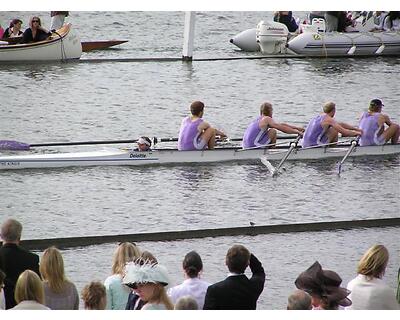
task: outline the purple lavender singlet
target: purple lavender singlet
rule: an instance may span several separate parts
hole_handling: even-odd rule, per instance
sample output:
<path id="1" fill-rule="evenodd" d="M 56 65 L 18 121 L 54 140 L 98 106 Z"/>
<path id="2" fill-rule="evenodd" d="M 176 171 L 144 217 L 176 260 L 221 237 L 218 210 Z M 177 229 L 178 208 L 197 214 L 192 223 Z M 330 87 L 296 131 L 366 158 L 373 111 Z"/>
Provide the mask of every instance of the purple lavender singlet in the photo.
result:
<path id="1" fill-rule="evenodd" d="M 268 134 L 268 127 L 264 130 L 260 129 L 259 124 L 260 120 L 264 117 L 260 116 L 253 120 L 247 128 L 244 134 L 242 143 L 242 147 L 245 148 L 250 148 L 258 146 L 266 145 L 270 143 L 270 140 Z"/>
<path id="2" fill-rule="evenodd" d="M 360 120 L 359 127 L 363 130 L 363 134 L 359 141 L 360 146 L 381 145 L 385 143 L 385 139 L 381 136 L 377 136 L 381 128 L 378 124 L 378 120 L 380 115 L 379 113 L 369 114 L 368 112 L 364 112 Z"/>
<path id="3" fill-rule="evenodd" d="M 323 127 L 322 128 L 321 123 L 324 119 L 328 115 L 324 114 L 323 115 L 319 115 L 310 120 L 309 124 L 307 126 L 303 136 L 302 147 L 317 146 L 315 145 L 326 144 L 328 141 L 327 137 L 325 134 Z"/>
<path id="4" fill-rule="evenodd" d="M 180 130 L 179 134 L 178 143 L 178 150 L 182 151 L 187 150 L 199 150 L 204 149 L 205 145 L 199 138 L 200 134 L 198 130 L 198 126 L 203 122 L 203 119 L 198 119 L 192 122 L 190 116 L 183 119 Z"/>

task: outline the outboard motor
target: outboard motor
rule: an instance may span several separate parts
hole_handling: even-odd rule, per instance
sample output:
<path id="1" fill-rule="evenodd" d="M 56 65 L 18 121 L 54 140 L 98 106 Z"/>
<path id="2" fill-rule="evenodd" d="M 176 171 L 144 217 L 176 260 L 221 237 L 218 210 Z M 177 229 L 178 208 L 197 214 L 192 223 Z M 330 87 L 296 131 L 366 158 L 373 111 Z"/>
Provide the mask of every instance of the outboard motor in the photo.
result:
<path id="1" fill-rule="evenodd" d="M 271 54 L 286 53 L 286 45 L 289 33 L 287 26 L 281 23 L 272 21 L 264 22 L 265 21 L 260 21 L 257 26 L 256 35 L 257 43 L 258 43 L 263 54 Z"/>

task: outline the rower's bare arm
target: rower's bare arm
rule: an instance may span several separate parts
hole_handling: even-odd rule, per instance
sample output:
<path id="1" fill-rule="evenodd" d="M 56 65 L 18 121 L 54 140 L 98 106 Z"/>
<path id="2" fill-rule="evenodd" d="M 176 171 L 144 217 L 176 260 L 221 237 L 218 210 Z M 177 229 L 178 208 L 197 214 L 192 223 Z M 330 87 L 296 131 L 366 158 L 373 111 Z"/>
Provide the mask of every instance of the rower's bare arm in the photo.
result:
<path id="1" fill-rule="evenodd" d="M 382 114 L 383 120 L 384 120 L 383 122 L 389 126 L 393 123 L 392 122 L 389 117 L 388 115 L 384 114 Z"/>
<path id="2" fill-rule="evenodd" d="M 282 125 L 284 125 L 296 130 L 300 132 L 304 132 L 305 130 L 305 128 L 301 127 L 299 127 L 285 123 L 282 123 Z"/>
<path id="3" fill-rule="evenodd" d="M 358 129 L 354 130 L 352 129 L 348 129 L 344 127 L 340 124 L 334 121 L 335 122 L 332 122 L 331 126 L 344 136 L 344 137 L 349 136 L 355 136 L 362 135 L 362 130 Z"/>
<path id="4" fill-rule="evenodd" d="M 343 122 L 339 122 L 338 124 L 344 128 L 348 130 L 359 130 L 359 128 Z"/>
<path id="5" fill-rule="evenodd" d="M 282 132 L 290 134 L 294 134 L 303 135 L 301 134 L 303 133 L 298 130 L 286 125 L 286 124 L 279 123 L 275 123 L 275 125 L 273 127 Z"/>

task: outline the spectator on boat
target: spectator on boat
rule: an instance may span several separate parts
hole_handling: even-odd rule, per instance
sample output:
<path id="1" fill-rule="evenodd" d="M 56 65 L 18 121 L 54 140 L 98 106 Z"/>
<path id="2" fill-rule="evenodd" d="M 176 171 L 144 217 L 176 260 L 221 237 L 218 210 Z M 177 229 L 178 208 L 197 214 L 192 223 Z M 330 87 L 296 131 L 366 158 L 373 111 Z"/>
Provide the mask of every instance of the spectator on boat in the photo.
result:
<path id="1" fill-rule="evenodd" d="M 295 20 L 292 14 L 292 11 L 278 11 L 274 13 L 274 18 L 272 19 L 276 22 L 282 23 L 282 24 L 286 25 L 289 31 L 290 32 L 294 32 L 298 29 L 298 25 Z"/>
<path id="2" fill-rule="evenodd" d="M 196 301 L 193 297 L 188 295 L 189 296 L 183 296 L 179 298 L 175 304 L 174 309 L 175 310 L 197 310 L 199 309 L 198 305 Z"/>
<path id="3" fill-rule="evenodd" d="M 44 304 L 45 300 L 43 284 L 40 278 L 34 271 L 30 270 L 26 270 L 20 274 L 17 281 L 15 289 L 15 298 L 17 305 L 12 308 L 12 310 L 51 310 L 46 306 Z"/>
<path id="4" fill-rule="evenodd" d="M 384 24 L 383 29 L 386 31 L 400 31 L 400 11 L 389 11 L 389 12 L 385 18 L 384 20 Z"/>
<path id="5" fill-rule="evenodd" d="M 167 294 L 165 288 L 170 282 L 165 268 L 159 264 L 152 263 L 151 261 L 146 261 L 143 263 L 137 262 L 129 262 L 126 266 L 126 273 L 123 279 L 123 283 L 134 289 L 135 293 L 146 303 L 140 310 L 172 310 L 174 306 Z"/>
<path id="6" fill-rule="evenodd" d="M 312 309 L 311 296 L 306 292 L 302 290 L 295 290 L 288 298 L 287 310 L 310 310 Z"/>
<path id="7" fill-rule="evenodd" d="M 277 134 L 277 130 L 281 131 L 285 133 L 291 133 L 295 134 L 302 135 L 304 130 L 303 128 L 292 125 L 285 123 L 278 123 L 273 120 L 273 108 L 271 103 L 265 101 L 260 107 L 260 115 L 250 123 L 245 132 L 243 137 L 242 146 L 244 149 L 248 148 L 259 147 L 267 145 L 272 145 L 276 144 Z"/>
<path id="8" fill-rule="evenodd" d="M 4 31 L 3 38 L 11 38 L 18 37 L 22 36 L 23 32 L 21 31 L 22 25 L 22 20 L 18 19 L 13 19 L 10 23 L 9 27 Z"/>
<path id="9" fill-rule="evenodd" d="M 324 15 L 324 16 L 326 23 L 326 32 L 331 32 L 335 31 L 340 32 L 345 32 L 346 27 L 352 25 L 352 21 L 347 16 L 347 12 L 345 11 L 326 11 Z"/>
<path id="10" fill-rule="evenodd" d="M 204 103 L 200 101 L 195 101 L 190 105 L 191 116 L 184 118 L 181 124 L 178 141 L 178 150 L 182 151 L 185 150 L 193 150 L 214 149 L 215 143 L 215 138 L 217 134 L 222 137 L 226 137 L 225 133 L 212 127 L 205 121 L 202 118 L 204 114 Z"/>
<path id="11" fill-rule="evenodd" d="M 67 11 L 51 11 L 50 13 L 51 19 L 50 30 L 57 30 L 61 28 L 64 24 L 64 22 L 65 18 L 69 16 L 69 12 Z"/>
<path id="12" fill-rule="evenodd" d="M 130 291 L 130 289 L 122 283 L 122 281 L 124 274 L 124 269 L 127 262 L 133 261 L 137 260 L 140 256 L 140 252 L 139 248 L 135 245 L 129 242 L 122 242 L 117 248 L 114 254 L 113 260 L 112 271 L 112 275 L 107 278 L 104 283 L 106 289 L 107 297 L 107 304 L 106 309 L 111 310 L 123 310 L 125 309 Z"/>
<path id="13" fill-rule="evenodd" d="M 0 39 L 2 39 L 3 38 L 4 30 L 2 26 L 1 25 L 0 23 Z"/>
<path id="14" fill-rule="evenodd" d="M 374 245 L 367 250 L 359 261 L 357 269 L 358 276 L 350 281 L 347 286 L 347 289 L 351 290 L 349 297 L 352 300 L 353 304 L 346 309 L 367 310 L 387 310 L 392 309 L 396 310 L 400 308 L 399 304 L 396 300 L 396 292 L 382 281 L 389 260 L 389 253 L 386 247 L 382 245 Z"/>
<path id="15" fill-rule="evenodd" d="M 29 24 L 29 28 L 27 28 L 24 32 L 22 36 L 22 43 L 28 43 L 42 41 L 47 39 L 51 36 L 51 32 L 49 32 L 44 28 L 41 25 L 41 21 L 39 17 L 35 16 L 34 16 L 30 18 Z"/>
<path id="16" fill-rule="evenodd" d="M 21 223 L 14 219 L 8 219 L 1 225 L 1 237 L 3 241 L 2 247 L 0 249 L 0 269 L 2 269 L 6 275 L 4 291 L 6 303 L 6 309 L 9 309 L 17 305 L 14 297 L 15 285 L 20 274 L 27 269 L 33 270 L 35 272 L 39 275 L 39 256 L 24 249 L 19 245 L 22 232 L 22 227 Z"/>
<path id="17" fill-rule="evenodd" d="M 131 289 L 126 306 L 125 310 L 139 310 L 144 306 L 146 302 L 140 299 L 139 295 L 135 293 L 134 289 Z M 157 259 L 155 258 L 153 254 L 146 250 L 142 252 L 142 253 L 139 260 L 138 259 L 137 263 L 143 264 L 146 262 L 156 264 L 158 263 Z"/>
<path id="18" fill-rule="evenodd" d="M 321 145 L 326 145 L 332 143 L 338 142 L 338 133 L 341 133 L 343 137 L 352 136 L 360 136 L 364 133 L 361 129 L 348 124 L 343 122 L 338 122 L 334 120 L 334 118 L 336 111 L 336 107 L 335 103 L 331 102 L 326 102 L 323 107 L 323 113 L 311 119 L 306 128 L 303 136 L 302 145 L 303 147 L 307 147 Z"/>
<path id="19" fill-rule="evenodd" d="M 376 145 L 382 145 L 390 140 L 392 144 L 397 144 L 399 139 L 400 133 L 400 128 L 398 124 L 394 123 L 390 120 L 389 116 L 381 113 L 383 105 L 382 101 L 379 99 L 373 99 L 370 103 L 368 111 L 363 113 L 360 119 L 359 127 L 364 131 L 361 137 L 359 142 L 361 146 Z M 385 130 L 385 125 L 388 127 Z"/>
<path id="20" fill-rule="evenodd" d="M 373 15 L 374 27 L 372 30 L 373 31 L 383 31 L 384 29 L 384 20 L 388 13 L 384 11 L 375 11 Z"/>
<path id="21" fill-rule="evenodd" d="M 182 263 L 182 267 L 184 272 L 185 281 L 179 285 L 173 287 L 168 290 L 168 294 L 175 305 L 180 298 L 186 296 L 190 296 L 194 298 L 199 309 L 203 309 L 205 296 L 207 289 L 210 284 L 200 278 L 203 269 L 203 265 L 202 260 L 199 254 L 195 251 L 191 251 L 185 255 L 184 259 Z"/>
<path id="22" fill-rule="evenodd" d="M 6 277 L 5 273 L 0 269 L 0 310 L 5 310 L 5 304 L 4 289 L 3 291 L 5 278 Z"/>
<path id="23" fill-rule="evenodd" d="M 65 274 L 63 257 L 58 249 L 54 247 L 50 247 L 44 251 L 43 255 L 40 262 L 40 270 L 43 280 L 45 299 L 45 305 L 53 310 L 79 310 L 79 295 L 76 286 L 66 278 Z"/>
<path id="24" fill-rule="evenodd" d="M 141 136 L 137 141 L 137 148 L 136 148 L 132 151 L 151 151 L 151 147 L 152 143 L 150 138 L 146 136 Z"/>
<path id="25" fill-rule="evenodd" d="M 84 308 L 87 310 L 105 310 L 107 302 L 106 293 L 106 288 L 101 282 L 97 281 L 93 281 L 86 285 L 83 289 L 81 293 L 81 297 L 84 302 Z"/>
<path id="26" fill-rule="evenodd" d="M 350 291 L 345 288 L 340 287 L 342 280 L 340 276 L 336 272 L 329 270 L 323 270 L 318 261 L 317 261 L 305 271 L 300 274 L 295 281 L 295 284 L 298 289 L 306 291 L 307 293 L 311 295 L 312 305 L 314 310 L 335 310 L 339 309 L 339 306 L 346 307 L 350 306 L 352 302 L 348 297 Z"/>
<path id="27" fill-rule="evenodd" d="M 247 248 L 242 245 L 234 245 L 227 251 L 225 263 L 229 271 L 228 277 L 224 280 L 216 283 L 209 286 L 205 297 L 204 310 L 255 310 L 257 305 L 257 301 L 264 288 L 265 277 L 265 273 L 261 263 Z M 249 280 L 244 273 L 248 265 L 252 273 L 252 276 Z"/>

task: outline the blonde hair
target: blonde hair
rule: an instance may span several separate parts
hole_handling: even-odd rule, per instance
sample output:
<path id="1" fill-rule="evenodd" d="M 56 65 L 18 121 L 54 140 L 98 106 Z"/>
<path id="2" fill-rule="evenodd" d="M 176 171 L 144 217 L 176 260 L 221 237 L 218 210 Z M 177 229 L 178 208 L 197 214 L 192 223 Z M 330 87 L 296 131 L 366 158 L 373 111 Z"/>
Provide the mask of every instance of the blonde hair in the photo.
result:
<path id="1" fill-rule="evenodd" d="M 26 270 L 22 272 L 18 278 L 15 289 L 14 297 L 17 303 L 17 304 L 23 301 L 27 300 L 31 300 L 36 301 L 41 304 L 44 304 L 45 297 L 44 294 L 44 290 L 42 282 L 40 278 L 34 271 L 30 270 Z"/>
<path id="2" fill-rule="evenodd" d="M 62 292 L 65 286 L 68 281 L 65 275 L 63 258 L 60 252 L 56 247 L 53 246 L 46 249 L 43 254 L 40 265 L 40 272 L 42 276 L 43 280 L 47 282 L 51 290 L 57 293 Z"/>
<path id="3" fill-rule="evenodd" d="M 114 254 L 112 269 L 112 273 L 114 274 L 118 274 L 123 275 L 124 273 L 124 269 L 127 262 L 134 261 L 138 258 L 139 258 L 141 254 L 140 251 L 137 246 L 129 242 L 124 242 L 119 245 Z"/>
<path id="4" fill-rule="evenodd" d="M 331 112 L 335 109 L 336 106 L 335 103 L 331 102 L 328 102 L 324 104 L 323 109 L 324 113 L 328 113 L 327 114 Z"/>
<path id="5" fill-rule="evenodd" d="M 263 103 L 260 107 L 260 114 L 266 116 L 271 116 L 272 114 L 272 104 L 271 104 L 267 102 Z"/>
<path id="6" fill-rule="evenodd" d="M 366 251 L 360 260 L 358 264 L 357 273 L 364 275 L 371 279 L 374 278 L 380 278 L 384 275 L 385 271 L 389 258 L 389 253 L 386 247 L 382 245 L 374 245 Z"/>
<path id="7" fill-rule="evenodd" d="M 165 288 L 162 284 L 158 283 L 151 283 L 154 287 L 153 295 L 149 300 L 148 302 L 153 303 L 161 304 L 165 305 L 167 310 L 172 310 L 174 309 L 174 305 L 167 294 Z"/>

